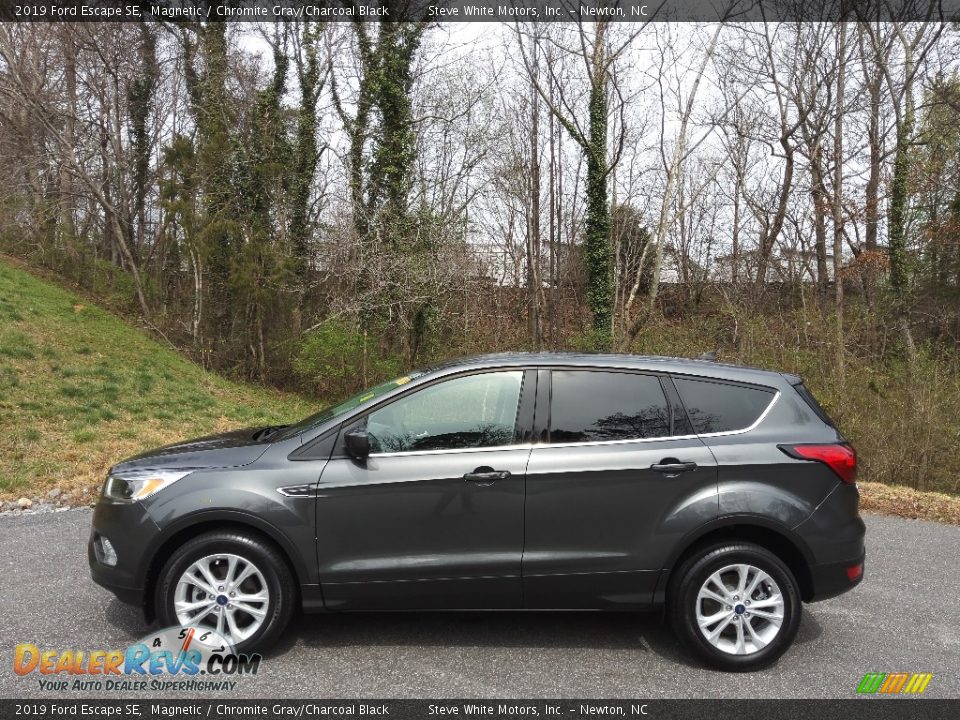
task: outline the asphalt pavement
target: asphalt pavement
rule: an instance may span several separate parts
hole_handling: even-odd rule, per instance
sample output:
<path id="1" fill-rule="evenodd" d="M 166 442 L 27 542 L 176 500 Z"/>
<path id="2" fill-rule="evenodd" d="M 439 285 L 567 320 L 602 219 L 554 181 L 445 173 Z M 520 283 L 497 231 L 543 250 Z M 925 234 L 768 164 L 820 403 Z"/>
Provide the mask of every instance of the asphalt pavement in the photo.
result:
<path id="1" fill-rule="evenodd" d="M 265 656 L 257 676 L 239 678 L 232 692 L 189 693 L 191 697 L 272 698 L 676 698 L 851 698 L 865 672 L 933 672 L 925 698 L 960 698 L 960 527 L 877 516 L 867 516 L 867 577 L 857 589 L 839 598 L 806 606 L 796 643 L 774 667 L 752 674 L 728 674 L 705 669 L 681 653 L 671 634 L 657 616 L 626 613 L 398 613 L 297 616 L 279 644 Z M 44 649 L 123 649 L 149 631 L 138 611 L 117 601 L 89 579 L 85 548 L 92 513 L 87 509 L 56 513 L 0 516 L 0 698 L 178 696 L 174 694 L 92 691 L 43 692 L 36 673 L 21 677 L 13 672 L 14 646 L 28 641 Z"/>

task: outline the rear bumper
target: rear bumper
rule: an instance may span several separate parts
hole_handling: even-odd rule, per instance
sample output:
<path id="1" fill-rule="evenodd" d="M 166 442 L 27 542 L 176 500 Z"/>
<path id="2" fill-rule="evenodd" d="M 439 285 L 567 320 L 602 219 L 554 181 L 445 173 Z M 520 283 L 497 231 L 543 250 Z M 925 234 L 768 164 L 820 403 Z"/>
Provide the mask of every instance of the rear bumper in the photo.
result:
<path id="1" fill-rule="evenodd" d="M 855 485 L 839 483 L 808 519 L 795 528 L 795 532 L 804 540 L 812 555 L 808 566 L 810 582 L 803 599 L 809 603 L 830 598 L 851 590 L 862 581 L 864 574 L 865 546 L 865 526 L 858 512 L 859 493 Z"/>
<path id="2" fill-rule="evenodd" d="M 859 557 L 848 561 L 810 566 L 812 595 L 804 599 L 808 602 L 816 602 L 838 596 L 856 587 L 863 579 L 865 572 L 865 553 L 861 553 Z"/>
<path id="3" fill-rule="evenodd" d="M 147 549 L 159 533 L 159 528 L 145 511 L 140 503 L 114 503 L 101 499 L 94 511 L 91 534 L 88 543 L 88 558 L 92 580 L 99 585 L 109 590 L 121 601 L 129 604 L 144 605 L 145 575 L 144 561 L 147 555 Z M 111 565 L 104 561 L 102 547 L 98 547 L 98 541 L 102 538 L 109 540 L 116 553 L 116 563 Z"/>

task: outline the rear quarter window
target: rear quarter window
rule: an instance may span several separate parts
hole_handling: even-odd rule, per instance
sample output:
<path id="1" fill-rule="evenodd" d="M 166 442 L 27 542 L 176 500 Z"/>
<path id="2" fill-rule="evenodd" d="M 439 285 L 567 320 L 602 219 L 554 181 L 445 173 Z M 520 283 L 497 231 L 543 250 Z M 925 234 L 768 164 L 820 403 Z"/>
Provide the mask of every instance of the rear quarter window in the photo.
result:
<path id="1" fill-rule="evenodd" d="M 675 385 L 696 432 L 700 434 L 734 431 L 746 429 L 755 423 L 770 404 L 775 395 L 775 391 L 753 386 L 737 385 L 718 381 L 673 377 Z"/>
<path id="2" fill-rule="evenodd" d="M 809 390 L 802 382 L 793 387 L 816 415 L 825 423 L 829 426 L 836 428 L 835 424 L 824 409 Z"/>

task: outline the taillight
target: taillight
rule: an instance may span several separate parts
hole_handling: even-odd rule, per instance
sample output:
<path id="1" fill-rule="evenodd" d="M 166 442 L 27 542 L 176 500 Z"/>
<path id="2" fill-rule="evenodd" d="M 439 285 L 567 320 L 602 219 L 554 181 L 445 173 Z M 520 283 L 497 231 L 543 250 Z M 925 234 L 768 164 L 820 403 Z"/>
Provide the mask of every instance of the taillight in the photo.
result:
<path id="1" fill-rule="evenodd" d="M 844 443 L 835 444 L 813 444 L 781 445 L 777 446 L 784 452 L 795 458 L 822 462 L 831 468 L 844 483 L 853 483 L 856 477 L 857 465 L 856 453 L 851 445 Z"/>

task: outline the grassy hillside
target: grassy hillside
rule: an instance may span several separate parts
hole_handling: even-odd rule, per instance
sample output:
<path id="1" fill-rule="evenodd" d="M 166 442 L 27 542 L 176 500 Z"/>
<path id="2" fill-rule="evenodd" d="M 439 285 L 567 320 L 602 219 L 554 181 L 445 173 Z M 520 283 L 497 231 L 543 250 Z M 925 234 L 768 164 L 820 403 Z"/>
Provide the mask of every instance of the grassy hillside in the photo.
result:
<path id="1" fill-rule="evenodd" d="M 63 289 L 19 269 L 0 257 L 0 500 L 42 496 L 56 486 L 75 503 L 90 497 L 92 488 L 100 484 L 108 467 L 123 457 L 157 445 L 218 430 L 297 419 L 311 411 L 313 407 L 301 398 L 258 387 L 233 383 L 206 371 L 110 314 Z"/>

